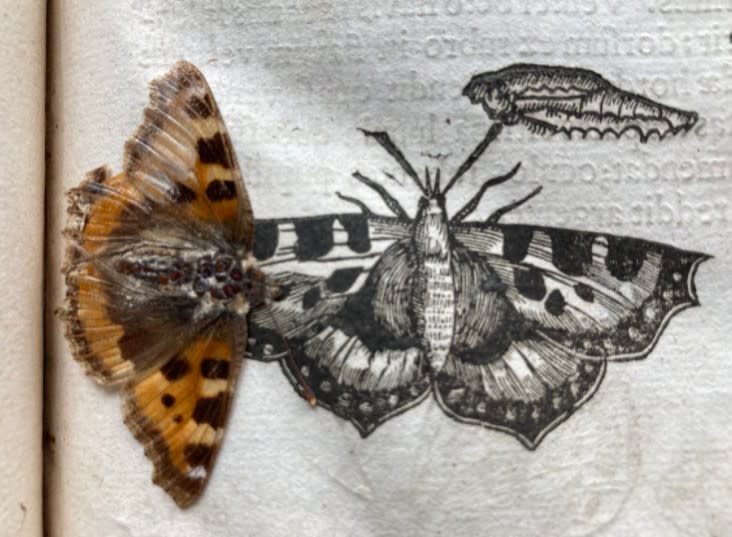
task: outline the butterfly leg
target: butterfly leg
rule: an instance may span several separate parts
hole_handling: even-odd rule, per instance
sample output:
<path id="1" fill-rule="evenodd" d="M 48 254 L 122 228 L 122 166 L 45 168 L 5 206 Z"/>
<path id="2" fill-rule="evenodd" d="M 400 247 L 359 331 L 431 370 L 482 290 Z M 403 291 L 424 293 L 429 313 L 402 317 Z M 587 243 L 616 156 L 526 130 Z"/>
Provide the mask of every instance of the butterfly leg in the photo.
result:
<path id="1" fill-rule="evenodd" d="M 522 205 L 540 193 L 543 187 L 539 186 L 526 196 L 494 211 L 486 220 L 486 224 L 492 225 L 497 224 L 500 218 L 505 214 L 513 210 Z"/>
<path id="2" fill-rule="evenodd" d="M 383 200 L 387 206 L 397 217 L 409 220 L 408 215 L 404 209 L 394 197 L 389 194 L 385 188 L 369 178 L 356 171 L 352 175 L 355 179 L 376 191 Z M 360 202 L 356 203 L 361 207 L 363 205 L 362 210 L 366 206 Z M 349 199 L 341 196 L 342 199 L 346 199 L 346 201 L 352 201 L 353 199 Z"/>
<path id="3" fill-rule="evenodd" d="M 457 223 L 462 221 L 473 212 L 479 203 L 486 190 L 491 187 L 502 183 L 512 178 L 518 171 L 521 165 L 520 161 L 506 174 L 486 180 L 479 190 L 451 219 L 451 223 Z"/>
<path id="4" fill-rule="evenodd" d="M 353 204 L 359 207 L 362 213 L 367 216 L 373 216 L 374 214 L 366 204 L 356 198 L 350 196 L 344 195 L 337 191 L 336 194 L 339 198 L 345 201 Z"/>

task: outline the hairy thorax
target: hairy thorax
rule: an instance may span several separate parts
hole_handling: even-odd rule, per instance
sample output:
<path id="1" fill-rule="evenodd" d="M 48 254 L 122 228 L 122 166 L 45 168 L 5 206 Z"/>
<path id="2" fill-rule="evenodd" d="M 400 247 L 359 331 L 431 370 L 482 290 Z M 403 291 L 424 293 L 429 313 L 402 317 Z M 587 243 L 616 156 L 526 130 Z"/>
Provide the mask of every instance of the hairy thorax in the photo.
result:
<path id="1" fill-rule="evenodd" d="M 137 285 L 153 286 L 163 293 L 179 296 L 185 296 L 199 302 L 193 317 L 201 317 L 226 311 L 243 317 L 252 309 L 264 303 L 268 295 L 267 284 L 264 274 L 256 268 L 256 261 L 251 255 L 239 256 L 220 251 L 182 252 L 176 250 L 150 249 L 143 249 L 129 251 L 116 258 L 113 264 L 115 271 Z"/>

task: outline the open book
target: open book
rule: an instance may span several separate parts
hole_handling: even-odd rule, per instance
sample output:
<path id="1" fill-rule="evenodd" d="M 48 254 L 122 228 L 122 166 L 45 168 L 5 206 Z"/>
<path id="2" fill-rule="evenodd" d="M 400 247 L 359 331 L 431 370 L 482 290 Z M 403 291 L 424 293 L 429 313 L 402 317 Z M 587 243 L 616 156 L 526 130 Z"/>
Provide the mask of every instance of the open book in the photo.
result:
<path id="1" fill-rule="evenodd" d="M 399 535 L 732 535 L 732 444 L 727 407 L 732 402 L 727 269 L 732 137 L 730 129 L 732 46 L 728 28 L 717 22 L 731 10 L 722 2 L 450 2 L 296 3 L 270 2 L 158 3 L 67 0 L 41 5 L 2 6 L 3 49 L 13 51 L 3 70 L 3 203 L 3 271 L 7 281 L 2 320 L 6 335 L 2 460 L 3 534 L 12 535 Z M 64 304 L 65 192 L 78 185 L 86 172 L 107 163 L 114 174 L 123 171 L 123 145 L 141 123 L 150 80 L 162 76 L 181 58 L 198 66 L 213 91 L 245 180 L 257 226 L 254 255 L 290 292 L 263 315 L 251 316 L 247 350 L 215 467 L 200 499 L 185 510 L 151 480 L 153 465 L 123 422 L 118 391 L 94 384 L 74 360 L 55 310 Z M 443 236 L 450 262 L 428 266 L 427 253 Z M 431 207 L 444 232 L 436 233 L 425 213 Z M 314 410 L 302 399 L 308 387 L 319 401 Z"/>

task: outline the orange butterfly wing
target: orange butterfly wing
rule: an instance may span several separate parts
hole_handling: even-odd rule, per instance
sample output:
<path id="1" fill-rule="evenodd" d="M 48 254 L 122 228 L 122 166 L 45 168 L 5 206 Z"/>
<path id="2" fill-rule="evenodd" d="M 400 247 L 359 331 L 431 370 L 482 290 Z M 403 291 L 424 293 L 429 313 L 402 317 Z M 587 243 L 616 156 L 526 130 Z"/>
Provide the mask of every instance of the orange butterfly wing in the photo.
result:
<path id="1" fill-rule="evenodd" d="M 172 284 L 174 276 L 186 277 L 174 265 L 155 274 L 159 281 L 140 281 L 135 263 L 125 260 L 126 250 L 142 251 L 163 260 L 174 260 L 179 251 L 203 255 L 208 251 L 227 250 L 244 260 L 241 268 L 254 267 L 248 260 L 254 236 L 251 208 L 229 136 L 207 83 L 200 72 L 188 62 L 178 62 L 169 73 L 151 83 L 151 101 L 144 115 L 144 122 L 126 145 L 124 172 L 114 176 L 106 166 L 90 172 L 80 186 L 70 191 L 67 261 L 64 268 L 67 284 L 66 304 L 61 313 L 66 321 L 66 331 L 74 356 L 97 381 L 106 384 L 124 383 L 125 420 L 155 465 L 154 479 L 182 506 L 187 506 L 200 495 L 207 481 L 223 431 L 246 341 L 246 321 L 229 315 L 199 323 L 194 314 L 201 301 L 186 295 Z M 238 309 L 244 316 L 249 306 L 245 294 Z"/>

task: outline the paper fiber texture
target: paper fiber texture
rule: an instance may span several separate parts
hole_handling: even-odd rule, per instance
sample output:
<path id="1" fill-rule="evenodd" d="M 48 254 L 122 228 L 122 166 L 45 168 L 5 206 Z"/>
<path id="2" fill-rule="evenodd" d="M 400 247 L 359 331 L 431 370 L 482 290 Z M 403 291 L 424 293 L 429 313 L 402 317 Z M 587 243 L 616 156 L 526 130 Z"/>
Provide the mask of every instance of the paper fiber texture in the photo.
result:
<path id="1" fill-rule="evenodd" d="M 3 149 L 0 154 L 0 276 L 4 282 L 0 308 L 0 330 L 4 339 L 0 361 L 0 403 L 2 407 L 0 422 L 4 438 L 0 445 L 0 532 L 4 535 L 41 536 L 41 524 L 43 367 L 42 363 L 43 259 L 44 144 L 45 2 L 31 1 L 18 4 L 0 1 L 0 54 L 3 63 L 0 78 L 0 138 Z"/>
<path id="2" fill-rule="evenodd" d="M 486 113 L 460 93 L 473 75 L 521 62 L 591 69 L 622 89 L 700 115 L 690 133 L 641 143 L 637 136 L 572 138 L 534 134 L 520 125 L 507 127 L 451 193 L 446 208 L 452 215 L 470 199 L 486 178 L 507 173 L 519 160 L 522 168 L 511 181 L 488 191 L 476 213 L 478 219 L 542 186 L 540 194 L 501 221 L 636 237 L 714 256 L 700 266 L 695 281 L 700 306 L 675 315 L 647 359 L 610 363 L 596 395 L 531 451 L 509 434 L 450 419 L 431 396 L 362 439 L 353 425 L 322 408 L 312 410 L 296 395 L 277 363 L 245 362 L 222 450 L 202 501 L 183 512 L 150 479 L 152 466 L 122 422 L 118 394 L 93 385 L 71 358 L 59 323 L 48 323 L 49 409 L 55 446 L 48 472 L 50 535 L 333 535 L 366 536 L 427 535 L 723 535 L 732 533 L 729 405 L 731 293 L 729 240 L 731 155 L 732 49 L 723 3 L 667 1 L 437 2 L 183 2 L 167 5 L 138 1 L 52 2 L 52 180 L 49 187 L 50 301 L 61 302 L 64 288 L 57 272 L 62 257 L 63 191 L 77 183 L 85 171 L 104 163 L 120 169 L 123 143 L 139 123 L 147 98 L 146 83 L 182 58 L 197 64 L 206 75 L 230 130 L 257 218 L 284 218 L 359 211 L 335 193 L 357 198 L 381 214 L 389 214 L 380 197 L 350 176 L 356 169 L 382 183 L 413 217 L 419 198 L 417 188 L 380 147 L 358 130 L 387 131 L 418 170 L 440 166 L 449 178 L 490 127 Z"/>

